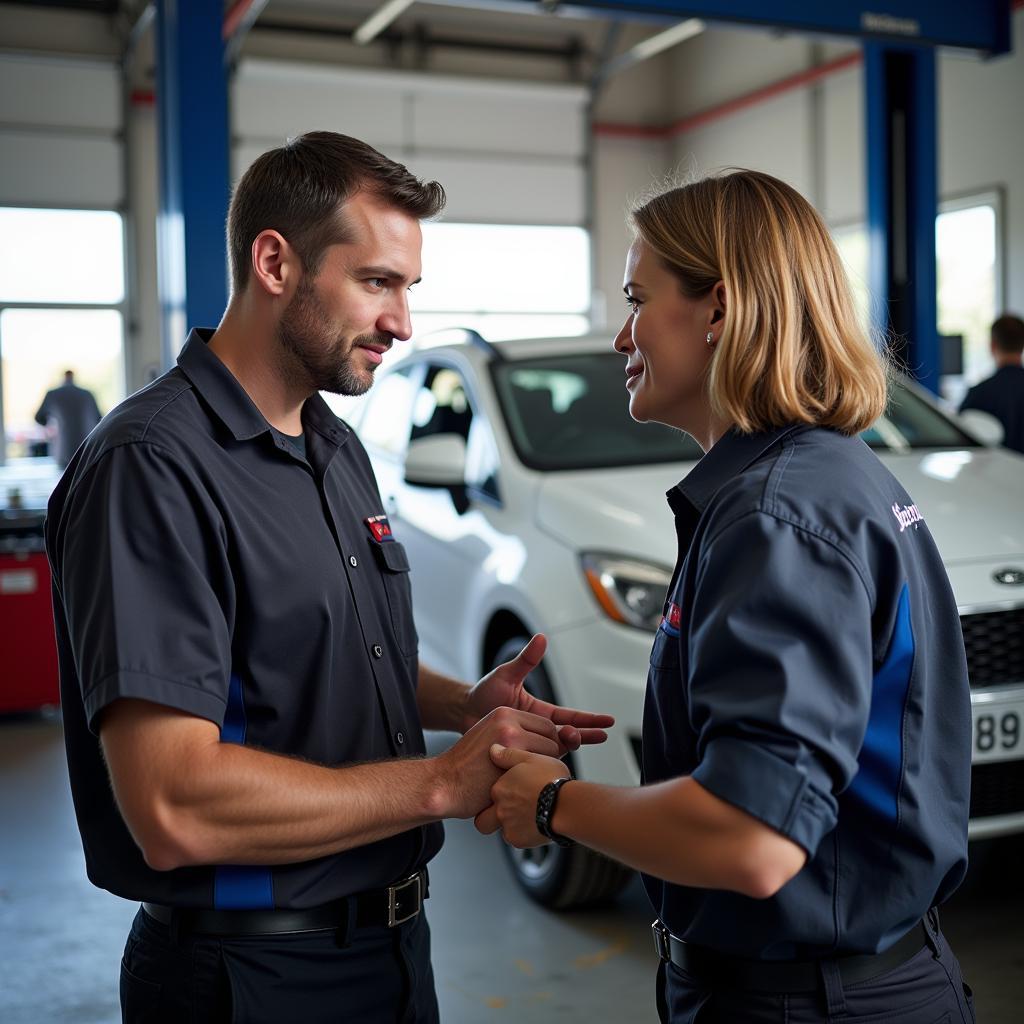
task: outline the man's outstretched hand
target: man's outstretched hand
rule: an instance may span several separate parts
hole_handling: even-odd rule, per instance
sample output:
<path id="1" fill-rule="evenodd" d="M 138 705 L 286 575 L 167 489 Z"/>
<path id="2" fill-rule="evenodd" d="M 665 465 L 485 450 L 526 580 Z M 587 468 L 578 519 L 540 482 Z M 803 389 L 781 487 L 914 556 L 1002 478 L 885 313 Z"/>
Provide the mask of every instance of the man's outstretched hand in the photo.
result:
<path id="1" fill-rule="evenodd" d="M 602 743 L 608 738 L 605 729 L 615 724 L 613 716 L 565 708 L 534 697 L 525 688 L 526 677 L 539 665 L 546 651 L 547 641 L 543 634 L 536 634 L 515 658 L 499 666 L 481 679 L 468 693 L 465 707 L 463 731 L 467 730 L 496 708 L 507 707 L 546 718 L 557 726 L 558 740 L 563 754 L 577 749 L 583 744 Z"/>

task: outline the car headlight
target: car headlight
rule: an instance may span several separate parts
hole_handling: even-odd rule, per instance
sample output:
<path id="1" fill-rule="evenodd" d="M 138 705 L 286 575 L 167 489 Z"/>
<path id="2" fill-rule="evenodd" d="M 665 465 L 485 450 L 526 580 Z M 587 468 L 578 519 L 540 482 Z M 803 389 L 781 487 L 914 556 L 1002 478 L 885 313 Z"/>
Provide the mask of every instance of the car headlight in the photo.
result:
<path id="1" fill-rule="evenodd" d="M 661 621 L 668 586 L 671 581 L 671 572 L 662 566 L 618 556 L 589 553 L 581 556 L 582 568 L 588 584 L 602 610 L 614 621 L 649 631 L 656 631 Z"/>

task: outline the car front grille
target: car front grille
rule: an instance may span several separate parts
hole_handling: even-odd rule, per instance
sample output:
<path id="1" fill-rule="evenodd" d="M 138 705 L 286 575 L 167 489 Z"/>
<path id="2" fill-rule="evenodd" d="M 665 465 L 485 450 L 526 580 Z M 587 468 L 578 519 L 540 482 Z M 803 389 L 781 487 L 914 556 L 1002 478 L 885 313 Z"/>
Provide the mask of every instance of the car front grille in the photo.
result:
<path id="1" fill-rule="evenodd" d="M 960 618 L 967 658 L 970 683 L 974 688 L 1006 683 L 1024 681 L 1024 607 L 1010 610 L 964 615 Z"/>
<path id="2" fill-rule="evenodd" d="M 970 818 L 980 818 L 1024 812 L 1024 759 L 1012 761 L 988 762 L 975 765 L 972 769 L 972 781 L 970 803 Z"/>

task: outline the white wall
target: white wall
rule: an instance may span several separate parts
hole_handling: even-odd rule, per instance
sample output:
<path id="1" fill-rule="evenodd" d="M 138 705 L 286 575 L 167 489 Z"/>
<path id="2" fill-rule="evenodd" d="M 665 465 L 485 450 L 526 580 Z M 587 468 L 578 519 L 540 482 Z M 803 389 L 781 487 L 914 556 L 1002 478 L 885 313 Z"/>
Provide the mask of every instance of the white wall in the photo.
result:
<path id="1" fill-rule="evenodd" d="M 1006 271 L 1006 290 L 1003 307 L 1024 316 L 1024 132 L 1021 128 L 1024 102 L 1024 8 L 1014 13 L 1014 37 L 1018 50 L 1011 55 L 988 62 L 946 56 L 939 59 L 940 149 L 939 186 L 942 196 L 954 196 L 999 184 L 1005 191 L 1004 228 Z"/>
<path id="2" fill-rule="evenodd" d="M 585 222 L 585 89 L 575 85 L 490 81 L 460 77 L 251 60 L 242 63 L 232 83 L 233 172 L 237 178 L 262 151 L 281 145 L 286 138 L 313 129 L 335 130 L 363 139 L 404 164 L 420 177 L 441 181 L 449 196 L 444 218 L 450 221 L 577 225 Z"/>
<path id="3" fill-rule="evenodd" d="M 121 116 L 119 77 L 116 65 L 108 61 L 0 55 L 0 200 L 0 204 L 15 206 L 66 206 L 118 208 L 124 198 L 119 136 Z"/>
<path id="4" fill-rule="evenodd" d="M 626 220 L 628 210 L 651 186 L 664 178 L 669 162 L 669 143 L 658 141 L 599 137 L 595 140 L 594 159 L 594 226 L 592 240 L 594 251 L 594 296 L 593 327 L 595 331 L 617 330 L 625 316 L 626 309 L 622 289 L 625 254 L 632 239 Z"/>
<path id="5" fill-rule="evenodd" d="M 862 67 L 855 65 L 813 84 L 718 120 L 674 138 L 673 159 L 686 171 L 692 164 L 706 171 L 735 164 L 765 170 L 786 179 L 816 204 L 831 224 L 841 225 L 865 220 L 866 203 Z M 940 199 L 1002 186 L 1007 197 L 1004 228 L 1007 289 L 1003 304 L 1009 309 L 1024 310 L 1024 134 L 1020 129 L 1024 82 L 1024 10 L 1019 9 L 1012 15 L 1017 52 L 993 60 L 943 53 L 938 58 L 939 152 Z M 717 103 L 770 83 L 769 69 L 782 79 L 809 66 L 789 39 L 777 41 L 763 35 L 756 47 L 750 36 L 741 42 L 740 34 L 716 32 L 703 35 L 680 47 L 676 55 L 678 82 L 702 82 L 715 66 L 717 84 L 704 95 Z M 728 59 L 727 41 L 735 34 L 735 59 Z"/>

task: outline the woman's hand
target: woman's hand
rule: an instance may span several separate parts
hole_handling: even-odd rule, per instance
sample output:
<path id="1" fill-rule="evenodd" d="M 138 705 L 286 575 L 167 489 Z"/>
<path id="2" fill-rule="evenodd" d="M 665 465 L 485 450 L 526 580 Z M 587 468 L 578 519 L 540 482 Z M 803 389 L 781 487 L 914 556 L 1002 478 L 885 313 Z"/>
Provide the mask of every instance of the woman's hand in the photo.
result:
<path id="1" fill-rule="evenodd" d="M 551 757 L 493 744 L 490 749 L 490 756 L 495 766 L 505 772 L 491 788 L 492 805 L 480 813 L 475 820 L 476 829 L 484 834 L 490 834 L 500 829 L 506 842 L 518 848 L 534 847 L 550 842 L 536 830 L 536 811 L 539 794 L 545 785 L 557 779 L 570 777 L 570 772 L 564 762 Z"/>

